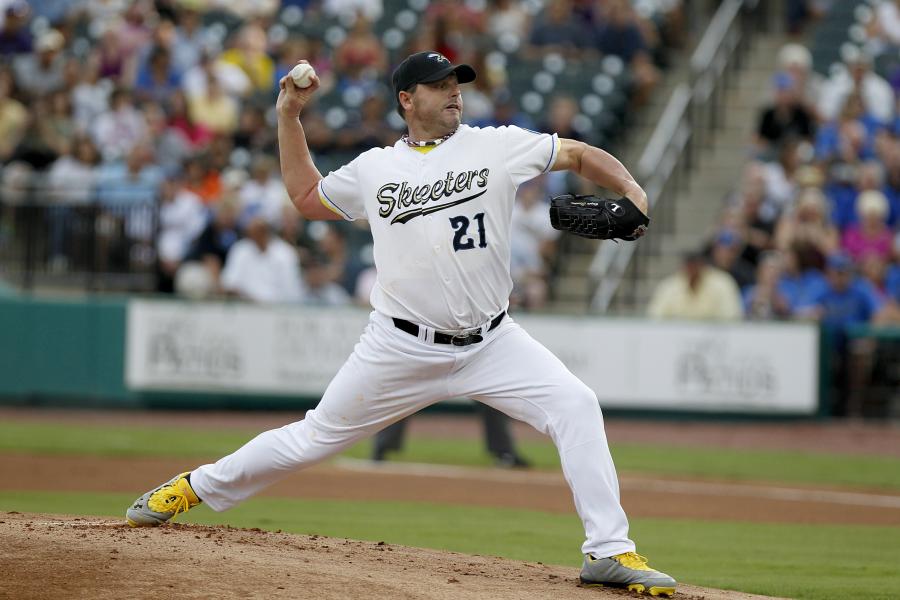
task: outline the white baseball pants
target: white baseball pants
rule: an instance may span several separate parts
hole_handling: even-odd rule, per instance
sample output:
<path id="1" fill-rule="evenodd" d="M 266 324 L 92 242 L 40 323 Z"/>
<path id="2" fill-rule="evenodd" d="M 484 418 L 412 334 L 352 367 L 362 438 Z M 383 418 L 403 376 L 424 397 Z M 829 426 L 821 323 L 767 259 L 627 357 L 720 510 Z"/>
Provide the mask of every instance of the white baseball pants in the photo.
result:
<path id="1" fill-rule="evenodd" d="M 628 535 L 628 522 L 620 503 L 617 476 L 607 443 L 601 411 L 595 394 L 548 351 L 508 316 L 493 331 L 485 332 L 483 342 L 462 347 L 430 343 L 432 331 L 420 326 L 419 339 L 395 327 L 391 319 L 375 312 L 351 356 L 333 379 L 315 410 L 308 411 L 303 420 L 261 434 L 232 454 L 191 472 L 191 484 L 198 496 L 217 512 L 230 508 L 292 472 L 320 462 L 394 422 L 436 402 L 450 398 L 467 397 L 485 403 L 550 435 L 559 452 L 563 473 L 573 492 L 576 509 L 584 524 L 586 539 L 581 550 L 600 558 L 636 549 Z"/>

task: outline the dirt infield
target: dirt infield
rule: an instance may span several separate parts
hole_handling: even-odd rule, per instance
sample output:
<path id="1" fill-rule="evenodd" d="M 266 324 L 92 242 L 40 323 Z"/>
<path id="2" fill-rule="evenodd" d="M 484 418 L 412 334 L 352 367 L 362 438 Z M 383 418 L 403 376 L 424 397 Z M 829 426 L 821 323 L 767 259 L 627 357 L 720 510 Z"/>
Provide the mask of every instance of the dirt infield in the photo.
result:
<path id="1" fill-rule="evenodd" d="M 112 519 L 13 513 L 0 513 L 0 573 L 0 596 L 19 600 L 55 598 L 275 598 L 341 600 L 354 598 L 460 600 L 552 598 L 557 600 L 635 597 L 631 593 L 618 590 L 579 587 L 574 569 L 488 557 L 444 552 L 387 544 L 243 529 L 176 524 L 152 529 L 132 529 Z M 762 596 L 682 585 L 676 597 L 686 600 L 751 600 Z"/>
<path id="2" fill-rule="evenodd" d="M 177 524 L 155 529 L 129 529 L 117 519 L 10 513 L 0 513 L 0 598 L 237 598 L 392 599 L 613 598 L 636 597 L 620 590 L 579 588 L 575 569 L 360 541 L 230 528 Z M 574 514 L 571 493 L 560 473 L 391 463 L 341 459 L 292 474 L 262 495 L 292 498 L 434 502 L 474 506 L 508 507 Z M 630 516 L 764 522 L 900 525 L 900 493 L 884 490 L 856 490 L 627 475 L 620 475 L 623 505 Z M 610 439 L 617 442 L 687 443 L 712 447 L 759 447 L 900 456 L 900 427 L 854 424 L 731 424 L 618 421 L 606 424 Z M 138 493 L 180 471 L 197 466 L 190 460 L 25 454 L 8 452 L 0 454 L 0 490 L 71 491 Z M 222 427 L 263 430 L 300 418 L 298 413 L 179 413 L 95 411 L 40 411 L 0 408 L 0 419 L 106 425 L 163 425 L 179 427 Z M 482 435 L 477 418 L 422 415 L 411 422 L 410 435 L 475 439 Z M 740 599 L 761 598 L 743 593 L 680 586 L 677 598 Z M 541 435 L 523 426 L 514 430 L 519 439 L 537 438 Z"/>

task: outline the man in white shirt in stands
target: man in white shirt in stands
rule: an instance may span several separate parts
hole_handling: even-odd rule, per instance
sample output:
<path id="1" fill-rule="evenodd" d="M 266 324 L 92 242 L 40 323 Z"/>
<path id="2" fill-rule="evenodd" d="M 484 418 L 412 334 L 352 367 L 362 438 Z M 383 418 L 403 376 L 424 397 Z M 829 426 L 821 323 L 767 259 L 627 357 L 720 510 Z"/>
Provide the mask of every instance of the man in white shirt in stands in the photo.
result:
<path id="1" fill-rule="evenodd" d="M 255 216 L 248 224 L 245 231 L 246 237 L 235 243 L 229 251 L 221 278 L 221 286 L 227 293 L 251 301 L 263 303 L 283 303 L 300 302 L 303 298 L 303 287 L 299 260 L 295 249 L 272 233 L 268 224 L 262 216 Z"/>
<path id="2" fill-rule="evenodd" d="M 740 320 L 743 315 L 739 288 L 731 275 L 709 265 L 704 255 L 700 251 L 687 253 L 684 257 L 681 270 L 661 281 L 656 287 L 648 307 L 648 316 L 652 318 L 665 319 Z"/>

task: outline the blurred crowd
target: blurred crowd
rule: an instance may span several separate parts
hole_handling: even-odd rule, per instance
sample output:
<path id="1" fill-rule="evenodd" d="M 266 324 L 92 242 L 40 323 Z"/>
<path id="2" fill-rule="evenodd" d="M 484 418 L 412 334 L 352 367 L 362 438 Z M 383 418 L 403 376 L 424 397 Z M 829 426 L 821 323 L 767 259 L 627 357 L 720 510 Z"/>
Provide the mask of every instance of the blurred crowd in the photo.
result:
<path id="1" fill-rule="evenodd" d="M 738 185 L 726 202 L 714 228 L 702 247 L 684 255 L 681 271 L 659 284 L 649 307 L 650 315 L 729 319 L 817 320 L 836 341 L 839 380 L 845 387 L 871 369 L 872 340 L 858 341 L 847 335 L 853 326 L 900 324 L 900 76 L 900 71 L 875 72 L 877 54 L 900 50 L 900 2 L 887 0 L 875 4 L 865 44 L 843 46 L 841 64 L 833 64 L 827 77 L 813 70 L 812 54 L 806 46 L 793 42 L 781 47 L 772 79 L 770 100 L 760 108 L 751 154 Z"/>
<path id="2" fill-rule="evenodd" d="M 279 81 L 301 57 L 311 62 L 323 83 L 317 100 L 301 115 L 309 145 L 323 174 L 371 147 L 393 144 L 404 130 L 387 87 L 390 70 L 408 53 L 435 48 L 453 61 L 472 63 L 480 77 L 465 90 L 465 122 L 476 125 L 515 124 L 583 139 L 585 118 L 577 98 L 560 93 L 538 123 L 524 112 L 510 85 L 506 66 L 517 58 L 557 57 L 592 68 L 601 57 L 615 55 L 632 68 L 636 102 L 653 92 L 668 49 L 683 43 L 681 0 L 496 0 L 383 2 L 379 0 L 33 0 L 0 0 L 0 159 L 3 165 L 0 207 L 29 200 L 46 203 L 47 257 L 51 270 L 74 270 L 77 252 L 90 234 L 101 251 L 101 265 L 111 270 L 155 269 L 158 291 L 201 297 L 225 294 L 262 302 L 366 303 L 373 280 L 371 241 L 364 223 L 305 223 L 290 205 L 279 175 L 274 107 Z M 570 184 L 550 176 L 523 188 L 513 225 L 514 305 L 540 308 L 548 299 L 547 279 L 555 253 L 555 233 L 546 221 L 545 198 Z M 9 225 L 0 209 L 0 238 Z M 84 213 L 86 205 L 102 210 Z"/>

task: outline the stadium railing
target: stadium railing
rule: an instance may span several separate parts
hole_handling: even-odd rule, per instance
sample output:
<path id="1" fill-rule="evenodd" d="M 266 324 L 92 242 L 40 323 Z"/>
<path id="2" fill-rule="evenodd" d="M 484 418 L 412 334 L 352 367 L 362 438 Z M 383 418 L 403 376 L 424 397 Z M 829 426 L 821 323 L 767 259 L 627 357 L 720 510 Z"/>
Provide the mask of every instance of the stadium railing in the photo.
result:
<path id="1" fill-rule="evenodd" d="M 110 197 L 99 190 L 81 190 L 77 201 L 62 201 L 37 180 L 12 190 L 5 188 L 0 191 L 0 279 L 24 290 L 32 290 L 38 286 L 83 291 L 117 291 L 140 292 L 151 291 L 155 288 L 156 246 L 159 223 L 157 198 Z"/>
<path id="2" fill-rule="evenodd" d="M 769 18 L 770 4 L 756 0 L 725 0 L 719 6 L 690 60 L 690 81 L 675 88 L 660 120 L 638 162 L 636 176 L 648 195 L 649 206 L 652 210 L 665 189 L 670 191 L 680 184 L 684 175 L 691 169 L 697 149 L 701 147 L 705 138 L 719 126 L 724 108 L 724 92 L 729 80 L 741 66 L 741 61 L 752 40 L 754 29 L 763 21 Z M 597 312 L 605 311 L 622 284 L 632 260 L 639 260 L 640 253 L 635 254 L 635 245 L 606 242 L 599 245 L 589 270 L 594 289 L 590 308 Z M 655 231 L 671 232 L 677 207 L 667 201 L 657 210 L 652 211 Z M 625 292 L 636 288 L 634 273 Z M 653 236 L 649 236 L 643 243 L 654 245 Z"/>

